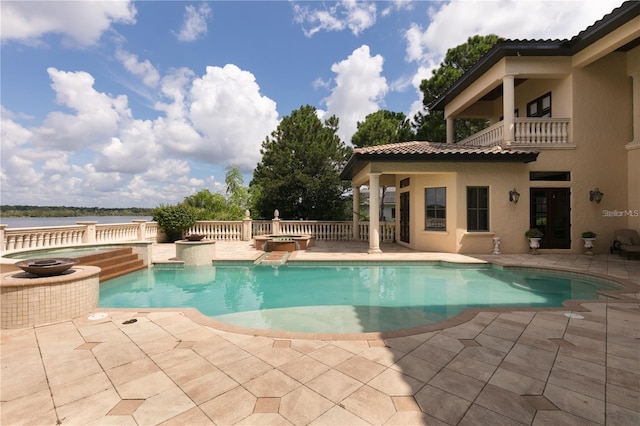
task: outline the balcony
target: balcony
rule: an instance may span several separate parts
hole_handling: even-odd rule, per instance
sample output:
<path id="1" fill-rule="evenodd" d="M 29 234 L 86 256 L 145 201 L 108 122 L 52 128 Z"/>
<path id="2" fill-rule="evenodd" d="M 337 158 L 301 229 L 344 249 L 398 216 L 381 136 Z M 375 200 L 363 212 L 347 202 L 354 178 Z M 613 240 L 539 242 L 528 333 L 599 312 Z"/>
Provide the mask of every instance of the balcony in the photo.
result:
<path id="1" fill-rule="evenodd" d="M 514 138 L 510 147 L 529 148 L 572 148 L 575 146 L 570 143 L 569 130 L 570 119 L 566 118 L 514 118 Z M 480 147 L 486 147 L 497 146 L 506 147 L 504 135 L 504 122 L 501 121 L 457 143 L 461 145 Z"/>

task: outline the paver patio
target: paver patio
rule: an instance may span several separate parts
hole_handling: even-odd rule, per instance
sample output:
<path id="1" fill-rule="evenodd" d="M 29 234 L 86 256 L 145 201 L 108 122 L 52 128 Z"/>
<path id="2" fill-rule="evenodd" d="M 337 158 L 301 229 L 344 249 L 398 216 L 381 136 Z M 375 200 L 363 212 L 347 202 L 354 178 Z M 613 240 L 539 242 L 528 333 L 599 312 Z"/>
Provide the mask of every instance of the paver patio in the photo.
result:
<path id="1" fill-rule="evenodd" d="M 107 319 L 92 321 L 86 317 L 32 328 L 1 331 L 0 424 L 69 425 L 105 424 L 122 425 L 198 425 L 202 424 L 347 425 L 370 424 L 407 425 L 597 424 L 622 425 L 640 424 L 640 293 L 633 292 L 620 299 L 583 303 L 582 319 L 567 318 L 568 309 L 547 310 L 477 311 L 466 322 L 426 333 L 385 339 L 353 340 L 302 339 L 235 333 L 215 328 L 188 310 L 96 310 L 110 314 Z M 383 254 L 368 255 L 365 243 L 321 243 L 293 257 L 299 260 L 356 260 L 360 259 L 477 261 L 587 271 L 640 283 L 640 262 L 613 255 L 484 255 L 470 256 L 416 252 L 391 244 L 382 244 Z M 257 256 L 248 243 L 219 243 L 216 258 L 248 260 Z M 154 245 L 154 260 L 163 261 L 175 255 L 173 244 Z"/>

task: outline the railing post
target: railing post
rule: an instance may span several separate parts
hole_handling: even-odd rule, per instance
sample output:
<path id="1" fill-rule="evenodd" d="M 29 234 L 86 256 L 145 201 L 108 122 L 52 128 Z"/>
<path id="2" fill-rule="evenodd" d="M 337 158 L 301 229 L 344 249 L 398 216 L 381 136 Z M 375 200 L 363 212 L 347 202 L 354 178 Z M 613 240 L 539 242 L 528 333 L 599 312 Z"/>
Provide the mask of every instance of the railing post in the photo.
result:
<path id="1" fill-rule="evenodd" d="M 280 234 L 280 226 L 279 211 L 276 209 L 274 212 L 274 217 L 272 220 L 272 235 L 276 235 Z"/>
<path id="2" fill-rule="evenodd" d="M 0 252 L 3 252 L 5 249 L 5 227 L 6 229 L 8 225 L 4 224 L 0 224 Z"/>
<path id="3" fill-rule="evenodd" d="M 145 241 L 146 239 L 146 220 L 142 219 L 136 219 L 138 220 L 133 220 L 133 222 L 138 224 L 137 233 L 137 237 L 138 241 Z"/>
<path id="4" fill-rule="evenodd" d="M 243 219 L 242 232 L 242 240 L 245 241 L 250 241 L 252 238 L 252 221 L 250 217 L 250 213 L 249 210 L 245 210 L 245 215 Z"/>
<path id="5" fill-rule="evenodd" d="M 85 232 L 83 233 L 82 244 L 91 244 L 96 243 L 96 227 L 97 221 L 80 221 L 75 224 L 86 226 L 85 227 Z"/>

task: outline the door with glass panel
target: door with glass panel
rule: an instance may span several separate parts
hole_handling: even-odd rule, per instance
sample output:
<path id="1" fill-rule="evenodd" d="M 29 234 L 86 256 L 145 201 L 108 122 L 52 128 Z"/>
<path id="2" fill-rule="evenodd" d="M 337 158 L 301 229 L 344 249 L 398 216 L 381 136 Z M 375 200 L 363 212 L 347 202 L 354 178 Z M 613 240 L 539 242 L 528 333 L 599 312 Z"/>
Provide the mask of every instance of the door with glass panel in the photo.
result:
<path id="1" fill-rule="evenodd" d="M 567 249 L 571 248 L 570 192 L 569 188 L 532 188 L 530 191 L 531 198 L 530 215 L 530 227 L 540 229 L 544 235 L 540 243 L 540 248 L 547 249 Z"/>

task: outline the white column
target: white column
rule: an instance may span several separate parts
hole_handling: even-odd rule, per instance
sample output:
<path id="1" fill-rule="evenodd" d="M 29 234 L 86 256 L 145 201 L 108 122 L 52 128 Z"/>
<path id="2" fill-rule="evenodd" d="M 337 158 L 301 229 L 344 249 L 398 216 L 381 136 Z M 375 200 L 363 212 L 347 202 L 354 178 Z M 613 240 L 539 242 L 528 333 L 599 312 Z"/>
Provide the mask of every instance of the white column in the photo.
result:
<path id="1" fill-rule="evenodd" d="M 515 98 L 515 92 L 514 85 L 515 75 L 505 75 L 503 78 L 503 118 L 504 130 L 503 135 L 505 148 L 509 149 L 514 139 L 514 120 Z"/>
<path id="2" fill-rule="evenodd" d="M 352 216 L 353 224 L 353 231 L 352 236 L 354 241 L 359 241 L 360 235 L 359 236 L 360 216 L 360 187 L 355 185 L 352 186 L 353 198 L 353 206 L 352 208 L 353 212 Z"/>
<path id="3" fill-rule="evenodd" d="M 380 186 L 379 181 L 380 177 L 380 173 L 371 173 L 369 176 L 370 201 L 369 210 L 370 220 L 369 225 L 369 253 L 381 253 L 379 245 L 380 238 L 379 231 L 380 222 L 379 224 L 380 200 Z"/>
<path id="4" fill-rule="evenodd" d="M 450 144 L 455 142 L 454 141 L 455 128 L 454 125 L 454 118 L 452 117 L 447 117 L 446 120 L 446 143 Z"/>

